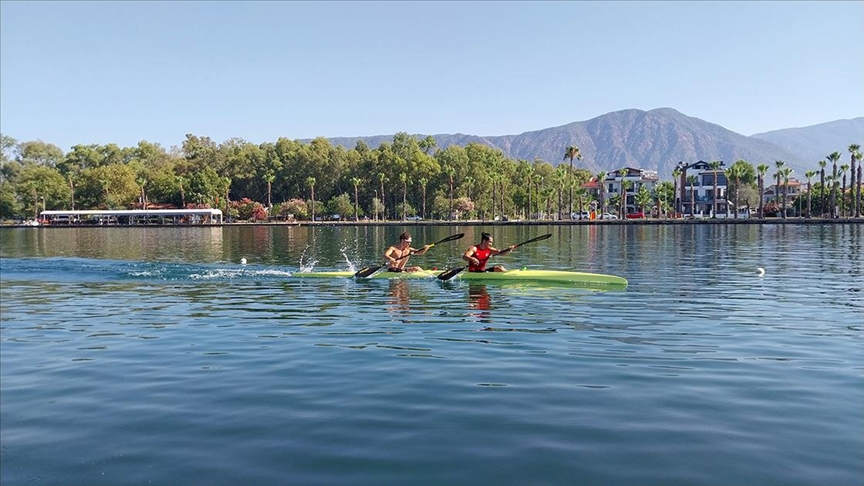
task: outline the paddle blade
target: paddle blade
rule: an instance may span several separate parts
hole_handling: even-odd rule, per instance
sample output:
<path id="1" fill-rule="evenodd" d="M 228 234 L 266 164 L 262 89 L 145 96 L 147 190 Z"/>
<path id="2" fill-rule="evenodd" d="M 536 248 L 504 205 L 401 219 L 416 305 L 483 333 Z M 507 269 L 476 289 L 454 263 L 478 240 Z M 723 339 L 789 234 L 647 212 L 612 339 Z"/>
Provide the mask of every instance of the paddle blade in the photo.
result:
<path id="1" fill-rule="evenodd" d="M 553 235 L 551 234 L 546 234 L 526 241 L 518 244 L 514 245 L 514 249 L 526 244 L 544 240 L 549 238 Z M 508 248 L 497 254 L 500 255 L 512 251 Z"/>
<path id="2" fill-rule="evenodd" d="M 463 233 L 459 233 L 447 237 L 429 246 L 432 246 L 443 243 L 460 239 L 466 235 Z"/>
<path id="3" fill-rule="evenodd" d="M 443 272 L 437 276 L 438 279 L 444 281 L 451 279 L 464 270 L 467 267 L 458 267 L 447 270 Z"/>
<path id="4" fill-rule="evenodd" d="M 354 275 L 355 278 L 365 278 L 369 277 L 378 271 L 382 266 L 369 266 L 359 269 Z"/>

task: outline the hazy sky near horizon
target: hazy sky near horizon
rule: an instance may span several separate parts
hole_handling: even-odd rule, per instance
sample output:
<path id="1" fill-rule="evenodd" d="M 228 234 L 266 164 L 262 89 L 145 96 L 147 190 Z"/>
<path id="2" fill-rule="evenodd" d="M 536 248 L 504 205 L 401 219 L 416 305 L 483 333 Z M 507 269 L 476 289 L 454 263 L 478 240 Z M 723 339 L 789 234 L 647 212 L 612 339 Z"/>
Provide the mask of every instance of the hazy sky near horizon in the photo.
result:
<path id="1" fill-rule="evenodd" d="M 236 136 L 255 143 L 291 138 L 388 135 L 393 133 L 507 135 L 583 121 L 617 110 L 670 107 L 745 135 L 864 116 L 864 1 L 670 2 L 585 1 L 581 2 L 404 2 L 394 1 L 278 2 L 191 1 L 187 2 L 46 2 L 0 1 L 0 132 L 21 141 L 41 139 L 68 151 L 74 144 L 111 143 L 132 147 L 142 139 L 168 147 L 181 144 L 188 132 L 220 142 Z"/>

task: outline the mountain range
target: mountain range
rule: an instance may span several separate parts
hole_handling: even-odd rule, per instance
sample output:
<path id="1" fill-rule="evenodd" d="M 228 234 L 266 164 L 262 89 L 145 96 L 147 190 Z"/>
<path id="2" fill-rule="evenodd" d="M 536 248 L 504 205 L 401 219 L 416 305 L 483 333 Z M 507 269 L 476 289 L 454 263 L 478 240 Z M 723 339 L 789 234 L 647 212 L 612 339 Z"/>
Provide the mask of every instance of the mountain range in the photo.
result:
<path id="1" fill-rule="evenodd" d="M 831 152 L 838 151 L 848 158 L 848 145 L 855 143 L 864 146 L 864 117 L 836 121 L 800 128 L 788 128 L 747 136 L 734 132 L 716 124 L 683 114 L 671 108 L 659 108 L 648 111 L 629 109 L 608 113 L 591 119 L 514 135 L 486 136 L 459 134 L 432 134 L 439 148 L 478 142 L 501 150 L 507 158 L 530 160 L 540 159 L 556 165 L 562 162 L 565 148 L 574 145 L 580 148 L 583 160 L 574 160 L 574 166 L 587 169 L 594 173 L 613 170 L 626 166 L 658 171 L 661 179 L 668 179 L 677 163 L 720 160 L 728 167 L 741 158 L 756 166 L 763 163 L 773 167 L 776 160 L 782 160 L 795 171 L 793 176 L 803 180 L 805 170 L 818 170 L 818 162 Z M 392 141 L 393 135 L 328 138 L 332 144 L 352 149 L 361 138 L 368 146 L 374 148 L 386 141 Z M 425 134 L 413 134 L 420 139 L 426 138 Z"/>

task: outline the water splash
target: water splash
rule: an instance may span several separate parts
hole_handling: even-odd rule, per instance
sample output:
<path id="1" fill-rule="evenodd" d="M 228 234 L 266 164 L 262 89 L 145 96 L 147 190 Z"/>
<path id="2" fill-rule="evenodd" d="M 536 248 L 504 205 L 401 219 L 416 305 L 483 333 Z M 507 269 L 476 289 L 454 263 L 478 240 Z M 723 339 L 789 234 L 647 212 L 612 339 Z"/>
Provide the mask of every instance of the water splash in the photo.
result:
<path id="1" fill-rule="evenodd" d="M 348 250 L 347 246 L 343 246 L 340 250 L 340 252 L 348 266 L 348 270 L 352 272 L 356 272 L 357 270 L 357 265 L 353 262 L 350 259 L 347 254 L 347 250 Z"/>
<path id="2" fill-rule="evenodd" d="M 307 245 L 301 254 L 299 263 L 300 273 L 308 273 L 312 271 L 317 264 L 319 260 L 311 260 L 304 262 L 306 258 L 306 252 L 311 248 Z"/>

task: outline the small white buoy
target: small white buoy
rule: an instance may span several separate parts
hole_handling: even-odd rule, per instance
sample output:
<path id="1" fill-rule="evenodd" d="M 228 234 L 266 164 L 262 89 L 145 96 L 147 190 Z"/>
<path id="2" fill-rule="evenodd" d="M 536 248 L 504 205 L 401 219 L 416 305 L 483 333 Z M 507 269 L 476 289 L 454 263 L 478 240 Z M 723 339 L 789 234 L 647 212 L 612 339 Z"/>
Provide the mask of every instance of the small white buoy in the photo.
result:
<path id="1" fill-rule="evenodd" d="M 765 272 L 764 268 L 761 267 L 757 267 L 756 272 L 758 276 L 764 276 Z"/>
<path id="2" fill-rule="evenodd" d="M 241 258 L 240 263 L 241 261 L 241 265 L 246 265 L 247 263 L 247 262 L 246 258 Z"/>

